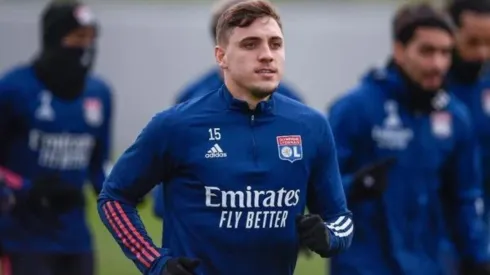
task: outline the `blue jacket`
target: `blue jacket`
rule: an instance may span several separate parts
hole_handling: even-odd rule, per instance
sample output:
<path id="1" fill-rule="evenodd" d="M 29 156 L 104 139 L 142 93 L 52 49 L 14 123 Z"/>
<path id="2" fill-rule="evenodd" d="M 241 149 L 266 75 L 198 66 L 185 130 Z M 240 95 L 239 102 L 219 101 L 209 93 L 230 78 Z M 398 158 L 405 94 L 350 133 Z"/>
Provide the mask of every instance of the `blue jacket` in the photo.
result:
<path id="1" fill-rule="evenodd" d="M 126 254 L 144 274 L 160 274 L 168 258 L 183 256 L 199 258 L 203 261 L 195 274 L 202 275 L 227 274 L 242 275 L 257 274 L 280 275 L 293 274 L 299 248 L 295 219 L 306 207 L 323 218 L 331 242 L 330 250 L 332 255 L 348 249 L 353 231 L 350 213 L 347 208 L 337 162 L 334 141 L 328 124 L 323 115 L 298 102 L 278 94 L 273 94 L 270 100 L 260 103 L 255 111 L 250 111 L 246 103 L 233 98 L 225 87 L 217 91 L 185 102 L 156 115 L 116 163 L 105 183 L 99 198 L 99 212 L 103 221 Z M 165 183 L 163 248 L 157 248 L 146 233 L 135 207 L 140 198 L 161 182 Z"/>
<path id="2" fill-rule="evenodd" d="M 398 71 L 392 68 L 371 71 L 359 85 L 335 102 L 329 111 L 329 118 L 336 141 L 340 168 L 346 194 L 350 191 L 352 174 L 367 164 L 388 157 L 395 157 L 398 161 L 388 174 L 388 187 L 381 199 L 373 199 L 349 204 L 355 218 L 356 234 L 349 250 L 333 259 L 331 266 L 332 275 L 362 274 L 391 275 L 425 275 L 438 274 L 438 247 L 441 236 L 443 221 L 439 194 L 444 178 L 453 195 L 454 216 L 457 220 L 455 239 L 463 258 L 479 262 L 487 260 L 486 241 L 481 215 L 474 205 L 481 197 L 481 174 L 476 140 L 467 109 L 458 101 L 446 95 L 439 98 L 440 110 L 427 114 L 415 114 L 407 108 L 409 95 Z"/>
<path id="3" fill-rule="evenodd" d="M 470 84 L 466 84 L 459 82 L 454 78 L 449 77 L 448 84 L 448 90 L 453 93 L 456 97 L 468 107 L 476 134 L 478 138 L 479 142 L 481 157 L 481 162 L 483 174 L 483 181 L 485 190 L 490 190 L 490 73 L 488 73 L 478 81 Z M 490 194 L 484 194 L 485 205 L 490 206 Z M 485 207 L 487 218 L 490 207 Z"/>
<path id="4" fill-rule="evenodd" d="M 0 168 L 9 170 L 23 177 L 22 186 L 16 191 L 23 194 L 32 186 L 31 180 L 41 176 L 56 174 L 65 182 L 79 187 L 81 193 L 84 184 L 88 179 L 93 184 L 96 190 L 100 190 L 105 179 L 104 166 L 108 158 L 110 149 L 110 130 L 112 107 L 110 90 L 105 82 L 95 77 L 88 77 L 85 90 L 80 97 L 72 101 L 62 100 L 52 95 L 37 78 L 31 66 L 21 66 L 6 73 L 0 80 Z M 4 250 L 12 252 L 67 252 L 71 253 L 92 251 L 92 244 L 89 229 L 85 220 L 85 210 L 81 207 L 61 216 L 63 229 L 48 235 L 26 228 L 20 223 L 15 215 L 9 215 L 1 219 L 0 236 Z M 32 216 L 33 221 L 37 218 Z"/>
<path id="5" fill-rule="evenodd" d="M 198 97 L 210 92 L 215 91 L 222 87 L 224 84 L 218 67 L 214 67 L 196 81 L 192 83 L 188 86 L 181 92 L 177 95 L 176 102 L 177 104 L 188 100 L 192 98 Z M 158 218 L 163 218 L 163 190 L 162 186 L 158 185 L 152 192 L 153 196 L 153 207 L 154 213 Z M 298 101 L 300 102 L 304 102 L 301 96 L 290 87 L 282 82 L 278 88 L 276 92 Z"/>

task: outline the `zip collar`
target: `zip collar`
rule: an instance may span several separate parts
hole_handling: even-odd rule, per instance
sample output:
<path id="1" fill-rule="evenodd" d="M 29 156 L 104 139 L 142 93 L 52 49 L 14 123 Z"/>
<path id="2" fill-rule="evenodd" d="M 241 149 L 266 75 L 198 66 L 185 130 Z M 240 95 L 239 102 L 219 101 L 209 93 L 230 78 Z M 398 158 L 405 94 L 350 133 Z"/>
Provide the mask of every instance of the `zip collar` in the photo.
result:
<path id="1" fill-rule="evenodd" d="M 226 104 L 228 109 L 238 111 L 245 113 L 266 114 L 271 114 L 274 112 L 275 98 L 274 93 L 270 96 L 268 100 L 262 101 L 258 103 L 255 110 L 251 110 L 247 102 L 234 98 L 225 85 L 222 85 L 219 91 L 220 96 Z"/>

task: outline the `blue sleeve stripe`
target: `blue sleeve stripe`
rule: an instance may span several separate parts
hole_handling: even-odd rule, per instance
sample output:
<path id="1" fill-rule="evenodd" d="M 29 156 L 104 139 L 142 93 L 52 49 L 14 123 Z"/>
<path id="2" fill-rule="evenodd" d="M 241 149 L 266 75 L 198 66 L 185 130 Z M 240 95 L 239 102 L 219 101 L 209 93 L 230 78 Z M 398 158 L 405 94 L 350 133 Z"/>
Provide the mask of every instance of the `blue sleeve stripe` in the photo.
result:
<path id="1" fill-rule="evenodd" d="M 347 216 L 342 216 L 338 218 L 333 222 L 331 223 L 325 223 L 326 226 L 335 236 L 340 237 L 346 237 L 350 236 L 353 232 L 354 228 L 354 225 L 351 218 Z"/>
<path id="2" fill-rule="evenodd" d="M 110 226 L 122 243 L 131 253 L 135 255 L 136 259 L 147 268 L 150 268 L 154 260 L 160 256 L 160 253 L 146 241 L 130 222 L 119 203 L 114 201 L 109 201 L 102 206 L 102 208 Z"/>

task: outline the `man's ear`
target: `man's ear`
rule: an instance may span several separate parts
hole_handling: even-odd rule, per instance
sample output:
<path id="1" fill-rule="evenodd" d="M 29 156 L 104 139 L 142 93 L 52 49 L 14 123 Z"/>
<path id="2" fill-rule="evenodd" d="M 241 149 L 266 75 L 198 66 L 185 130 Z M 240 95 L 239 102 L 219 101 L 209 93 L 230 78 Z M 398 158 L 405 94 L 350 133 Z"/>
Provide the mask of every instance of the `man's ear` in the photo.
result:
<path id="1" fill-rule="evenodd" d="M 227 61 L 226 57 L 225 50 L 224 48 L 218 45 L 215 48 L 215 55 L 216 61 L 220 68 L 222 69 L 226 69 L 227 67 Z"/>
<path id="2" fill-rule="evenodd" d="M 393 43 L 393 50 L 392 48 L 393 56 L 394 60 L 398 63 L 396 64 L 402 64 L 403 62 L 403 58 L 405 50 L 405 45 L 402 43 L 398 41 L 397 41 Z"/>

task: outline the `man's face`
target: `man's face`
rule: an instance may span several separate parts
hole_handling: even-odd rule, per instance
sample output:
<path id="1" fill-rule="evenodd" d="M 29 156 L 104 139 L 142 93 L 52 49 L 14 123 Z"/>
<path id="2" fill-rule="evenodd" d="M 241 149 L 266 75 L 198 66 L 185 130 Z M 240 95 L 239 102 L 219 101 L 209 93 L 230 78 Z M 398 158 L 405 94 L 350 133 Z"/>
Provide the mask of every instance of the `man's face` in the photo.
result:
<path id="1" fill-rule="evenodd" d="M 277 87 L 282 77 L 285 58 L 284 40 L 282 31 L 275 19 L 268 17 L 256 19 L 249 27 L 243 28 L 235 28 L 229 36 L 228 43 L 216 47 L 216 58 L 226 77 L 229 77 L 238 86 L 252 92 L 252 95 L 258 98 L 264 98 L 274 91 Z"/>
<path id="2" fill-rule="evenodd" d="M 398 64 L 401 66 L 411 79 L 420 85 L 425 89 L 430 90 L 438 89 L 442 86 L 444 78 L 451 64 L 451 53 L 453 46 L 453 38 L 449 33 L 442 29 L 426 27 L 420 27 L 415 32 L 414 36 L 411 41 L 404 45 L 397 42 L 395 45 L 395 58 Z"/>
<path id="3" fill-rule="evenodd" d="M 490 58 L 490 15 L 486 14 L 480 14 L 468 11 L 462 14 L 460 18 L 461 22 L 461 26 L 458 30 L 456 37 L 456 45 L 459 55 L 466 61 L 485 61 Z"/>
<path id="4" fill-rule="evenodd" d="M 91 46 L 95 41 L 96 37 L 96 32 L 94 28 L 92 27 L 81 27 L 74 30 L 64 37 L 62 42 L 63 46 L 71 48 L 87 48 Z"/>

